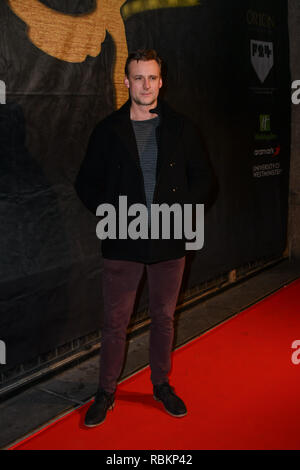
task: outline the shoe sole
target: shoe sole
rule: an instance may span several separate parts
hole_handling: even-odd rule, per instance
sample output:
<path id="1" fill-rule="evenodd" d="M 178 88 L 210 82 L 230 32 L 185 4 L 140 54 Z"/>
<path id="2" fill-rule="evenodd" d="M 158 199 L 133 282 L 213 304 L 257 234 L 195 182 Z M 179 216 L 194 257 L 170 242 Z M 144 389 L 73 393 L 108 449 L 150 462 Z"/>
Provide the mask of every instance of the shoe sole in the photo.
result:
<path id="1" fill-rule="evenodd" d="M 187 415 L 187 410 L 185 413 L 179 414 L 174 414 L 172 413 L 166 408 L 161 399 L 157 398 L 154 394 L 153 396 L 156 401 L 157 401 L 162 403 L 166 412 L 172 416 L 175 417 L 183 417 Z"/>
<path id="2" fill-rule="evenodd" d="M 93 424 L 88 424 L 84 423 L 84 426 L 87 427 L 91 428 L 94 427 L 101 425 L 105 420 L 106 418 L 106 414 L 104 418 L 102 421 L 101 421 L 97 423 Z M 107 411 L 112 410 L 113 410 L 114 406 L 115 406 L 115 402 L 114 401 L 110 407 L 109 407 Z"/>

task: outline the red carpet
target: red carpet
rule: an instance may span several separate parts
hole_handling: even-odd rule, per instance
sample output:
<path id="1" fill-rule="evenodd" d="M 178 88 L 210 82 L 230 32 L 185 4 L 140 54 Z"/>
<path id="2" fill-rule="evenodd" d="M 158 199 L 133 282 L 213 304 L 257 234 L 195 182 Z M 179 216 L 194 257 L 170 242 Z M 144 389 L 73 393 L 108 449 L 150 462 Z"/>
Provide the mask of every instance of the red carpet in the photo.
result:
<path id="1" fill-rule="evenodd" d="M 300 449 L 300 366 L 292 363 L 291 358 L 294 351 L 291 347 L 293 341 L 300 340 L 300 279 L 286 287 L 177 350 L 173 355 L 173 364 L 170 381 L 179 395 L 183 397 L 188 407 L 188 416 L 181 418 L 173 418 L 164 412 L 161 404 L 153 400 L 149 368 L 143 370 L 120 384 L 116 396 L 116 405 L 113 411 L 109 411 L 105 422 L 99 427 L 88 429 L 83 426 L 84 413 L 89 405 L 82 406 L 12 448 L 19 449 L 120 449 L 142 449 L 146 450 L 181 449 Z"/>

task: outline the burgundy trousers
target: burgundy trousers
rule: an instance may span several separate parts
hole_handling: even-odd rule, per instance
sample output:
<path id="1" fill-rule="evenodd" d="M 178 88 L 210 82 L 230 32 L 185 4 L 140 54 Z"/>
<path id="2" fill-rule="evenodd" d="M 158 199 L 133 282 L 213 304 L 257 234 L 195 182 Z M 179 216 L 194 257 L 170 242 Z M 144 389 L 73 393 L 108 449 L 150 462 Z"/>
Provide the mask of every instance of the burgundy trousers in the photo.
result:
<path id="1" fill-rule="evenodd" d="M 102 331 L 99 386 L 111 394 L 115 391 L 124 360 L 127 329 L 134 306 L 137 291 L 145 266 L 147 271 L 149 299 L 149 314 L 151 318 L 150 335 L 150 349 L 149 354 L 151 373 L 151 380 L 154 386 L 168 380 L 167 376 L 171 366 L 171 355 L 174 333 L 173 319 L 185 264 L 185 257 L 146 265 L 136 262 L 119 260 L 103 259 L 103 275 L 102 280 L 104 311 L 104 319 Z"/>

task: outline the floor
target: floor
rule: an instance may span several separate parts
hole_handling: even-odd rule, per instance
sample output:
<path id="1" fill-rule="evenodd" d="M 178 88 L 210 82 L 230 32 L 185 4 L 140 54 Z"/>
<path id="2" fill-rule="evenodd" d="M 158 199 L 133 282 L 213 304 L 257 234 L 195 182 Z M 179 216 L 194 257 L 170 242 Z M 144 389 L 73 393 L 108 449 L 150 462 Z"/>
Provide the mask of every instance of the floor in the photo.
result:
<path id="1" fill-rule="evenodd" d="M 88 402 L 95 393 L 97 385 L 99 358 L 97 353 L 95 356 L 50 378 L 46 379 L 7 399 L 0 404 L 0 448 L 6 448 L 16 443 L 32 433 L 74 409 Z M 272 267 L 209 298 L 205 299 L 190 309 L 181 312 L 176 316 L 175 329 L 175 349 L 235 315 L 287 284 L 300 277 L 300 263 L 285 260 Z M 148 330 L 129 339 L 126 359 L 120 382 L 148 365 Z"/>

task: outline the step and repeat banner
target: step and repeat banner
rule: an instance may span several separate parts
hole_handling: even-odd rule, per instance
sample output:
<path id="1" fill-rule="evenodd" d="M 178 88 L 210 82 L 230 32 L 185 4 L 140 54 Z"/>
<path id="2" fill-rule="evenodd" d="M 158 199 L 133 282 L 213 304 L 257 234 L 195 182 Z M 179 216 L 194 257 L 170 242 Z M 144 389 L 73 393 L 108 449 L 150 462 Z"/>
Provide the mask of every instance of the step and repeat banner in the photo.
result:
<path id="1" fill-rule="evenodd" d="M 206 213 L 204 248 L 189 256 L 181 294 L 232 269 L 261 259 L 279 256 L 286 247 L 290 130 L 290 89 L 287 8 L 286 1 L 258 0 L 89 0 L 1 0 L 0 5 L 0 268 L 0 340 L 6 348 L 6 360 L 2 361 L 0 373 L 47 353 L 55 348 L 99 329 L 102 319 L 101 273 L 102 269 L 101 246 L 95 232 L 97 218 L 87 211 L 76 195 L 73 184 L 86 150 L 88 140 L 94 125 L 126 101 L 129 95 L 123 83 L 125 60 L 129 51 L 139 48 L 155 48 L 165 61 L 165 83 L 163 94 L 168 103 L 194 120 L 203 134 L 218 184 L 214 203 Z M 141 321 L 147 302 L 147 284 L 143 280 L 132 322 Z"/>

